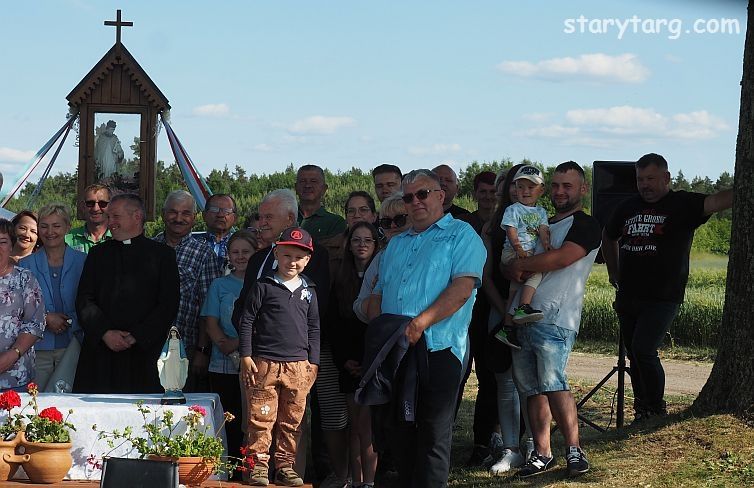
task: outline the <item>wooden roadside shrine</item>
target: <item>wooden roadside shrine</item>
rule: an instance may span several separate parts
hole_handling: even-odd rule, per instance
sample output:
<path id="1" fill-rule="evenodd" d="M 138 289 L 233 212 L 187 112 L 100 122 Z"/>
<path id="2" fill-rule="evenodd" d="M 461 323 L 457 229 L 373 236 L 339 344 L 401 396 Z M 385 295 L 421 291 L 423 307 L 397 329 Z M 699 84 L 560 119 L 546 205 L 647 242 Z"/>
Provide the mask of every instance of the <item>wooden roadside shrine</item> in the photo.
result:
<path id="1" fill-rule="evenodd" d="M 105 21 L 104 25 L 116 27 L 116 42 L 111 48 L 67 96 L 71 111 L 79 111 L 79 152 L 77 189 L 79 198 L 83 197 L 84 190 L 89 184 L 100 183 L 109 185 L 115 192 L 137 192 L 145 202 L 148 220 L 153 220 L 155 215 L 155 179 L 156 145 L 159 114 L 170 109 L 169 101 L 121 42 L 121 28 L 133 26 L 133 22 L 121 21 L 121 10 L 117 10 L 116 21 Z M 113 135 L 117 125 L 113 120 L 103 121 L 124 114 L 138 115 L 138 133 L 123 142 L 124 147 L 130 146 L 134 155 L 133 159 L 125 161 L 119 139 Z M 103 139 L 101 144 L 96 140 L 98 136 Z M 79 207 L 79 219 L 83 216 Z"/>

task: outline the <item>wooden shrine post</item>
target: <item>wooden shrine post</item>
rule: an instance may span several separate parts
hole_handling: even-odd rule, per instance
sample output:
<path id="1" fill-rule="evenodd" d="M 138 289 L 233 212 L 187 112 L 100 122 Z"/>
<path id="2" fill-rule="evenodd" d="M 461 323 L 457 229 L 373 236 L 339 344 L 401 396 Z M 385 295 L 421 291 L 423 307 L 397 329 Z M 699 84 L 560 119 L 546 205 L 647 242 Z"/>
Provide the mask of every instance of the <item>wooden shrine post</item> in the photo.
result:
<path id="1" fill-rule="evenodd" d="M 77 190 L 80 199 L 87 185 L 95 183 L 107 184 L 115 192 L 137 192 L 145 202 L 148 220 L 153 220 L 155 215 L 155 182 L 156 140 L 159 114 L 171 108 L 167 99 L 121 42 L 121 27 L 134 25 L 121 20 L 121 11 L 117 10 L 116 21 L 105 21 L 104 25 L 116 27 L 116 42 L 104 56 L 67 96 L 70 107 L 80 113 L 79 126 L 79 154 Z M 79 218 L 84 218 L 79 207 Z"/>

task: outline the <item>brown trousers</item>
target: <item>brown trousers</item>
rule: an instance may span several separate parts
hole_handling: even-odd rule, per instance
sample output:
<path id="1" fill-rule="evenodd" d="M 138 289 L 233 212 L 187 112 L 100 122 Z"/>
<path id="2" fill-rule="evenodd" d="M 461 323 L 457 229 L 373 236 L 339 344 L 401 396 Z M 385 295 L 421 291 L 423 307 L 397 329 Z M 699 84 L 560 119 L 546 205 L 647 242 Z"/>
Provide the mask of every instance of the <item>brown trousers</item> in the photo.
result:
<path id="1" fill-rule="evenodd" d="M 269 466 L 268 455 L 274 430 L 276 448 L 274 458 L 276 467 L 293 465 L 296 457 L 297 440 L 300 434 L 301 423 L 305 413 L 307 396 L 316 378 L 315 370 L 308 361 L 282 362 L 272 361 L 264 358 L 254 357 L 253 359 L 258 371 L 254 374 L 256 384 L 246 390 L 248 405 L 248 432 L 249 452 L 257 456 L 259 465 Z"/>

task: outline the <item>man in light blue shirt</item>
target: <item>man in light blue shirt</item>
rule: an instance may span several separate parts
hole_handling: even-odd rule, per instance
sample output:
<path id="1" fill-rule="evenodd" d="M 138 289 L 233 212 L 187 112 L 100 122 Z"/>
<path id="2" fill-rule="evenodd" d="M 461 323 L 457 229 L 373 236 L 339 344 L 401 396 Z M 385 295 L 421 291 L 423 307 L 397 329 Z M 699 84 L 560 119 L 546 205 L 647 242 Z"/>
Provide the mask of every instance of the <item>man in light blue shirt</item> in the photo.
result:
<path id="1" fill-rule="evenodd" d="M 401 486 L 431 487 L 447 486 L 452 429 L 456 400 L 463 373 L 462 366 L 467 349 L 468 328 L 476 292 L 481 282 L 486 253 L 483 243 L 470 225 L 443 213 L 444 194 L 436 174 L 423 169 L 409 172 L 402 181 L 403 198 L 412 223 L 410 229 L 392 239 L 382 258 L 380 276 L 370 301 L 370 316 L 386 313 L 413 316 L 405 331 L 412 346 L 424 335 L 428 353 L 426 369 L 420 366 L 417 381 L 416 425 L 400 425 L 395 434 L 400 442 L 395 442 Z"/>

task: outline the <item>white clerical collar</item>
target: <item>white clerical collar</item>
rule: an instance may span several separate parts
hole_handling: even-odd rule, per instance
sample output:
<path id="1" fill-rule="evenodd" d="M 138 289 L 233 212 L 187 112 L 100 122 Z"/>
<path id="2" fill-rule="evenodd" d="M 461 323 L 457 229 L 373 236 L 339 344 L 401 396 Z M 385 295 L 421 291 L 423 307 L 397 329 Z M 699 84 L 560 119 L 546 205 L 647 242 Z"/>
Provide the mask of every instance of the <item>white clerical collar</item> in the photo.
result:
<path id="1" fill-rule="evenodd" d="M 132 243 L 131 240 L 132 239 L 127 239 L 121 242 L 125 245 L 130 245 Z"/>

